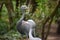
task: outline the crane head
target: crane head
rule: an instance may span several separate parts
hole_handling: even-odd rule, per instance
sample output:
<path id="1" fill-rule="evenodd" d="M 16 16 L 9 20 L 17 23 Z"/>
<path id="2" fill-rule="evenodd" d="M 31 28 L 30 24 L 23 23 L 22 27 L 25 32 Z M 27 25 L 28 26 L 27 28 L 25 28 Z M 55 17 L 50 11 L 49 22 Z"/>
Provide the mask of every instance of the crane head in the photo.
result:
<path id="1" fill-rule="evenodd" d="M 25 5 L 23 5 L 22 4 L 21 9 L 22 14 L 24 11 L 24 13 L 29 14 L 29 7 Z"/>
<path id="2" fill-rule="evenodd" d="M 29 8 L 25 5 L 22 5 L 21 7 L 21 11 L 26 11 L 27 8 Z"/>

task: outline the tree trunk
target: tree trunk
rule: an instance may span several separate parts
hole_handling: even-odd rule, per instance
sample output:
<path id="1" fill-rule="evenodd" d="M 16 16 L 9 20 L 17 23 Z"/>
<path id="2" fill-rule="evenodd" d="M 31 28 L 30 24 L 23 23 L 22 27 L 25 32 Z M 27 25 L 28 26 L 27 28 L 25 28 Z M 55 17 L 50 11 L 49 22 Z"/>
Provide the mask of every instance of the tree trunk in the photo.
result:
<path id="1" fill-rule="evenodd" d="M 57 28 L 57 34 L 60 34 L 60 16 L 57 19 L 58 28 Z M 59 1 L 59 5 L 58 8 L 60 8 L 60 1 Z M 57 10 L 58 11 L 58 10 Z M 59 13 L 59 12 L 58 13 Z"/>
<path id="2" fill-rule="evenodd" d="M 13 17 L 12 13 L 14 12 L 12 1 L 13 0 L 6 0 L 5 3 L 6 7 L 8 11 L 9 19 L 10 26 L 9 29 L 13 27 L 11 26 L 13 22 Z"/>
<path id="3" fill-rule="evenodd" d="M 46 40 L 48 38 L 45 39 L 44 33 L 45 29 L 45 24 L 56 15 L 57 15 L 56 11 L 58 10 L 59 4 L 59 0 L 57 2 L 57 4 L 54 9 L 51 13 L 46 19 L 43 23 L 42 30 L 42 34 L 41 32 L 42 36 L 42 40 Z"/>
<path id="4" fill-rule="evenodd" d="M 1 18 L 1 14 L 3 3 L 4 2 L 0 0 L 0 20 Z"/>
<path id="5" fill-rule="evenodd" d="M 14 17 L 19 18 L 19 14 L 18 10 L 19 8 L 17 7 L 21 5 L 19 4 L 20 0 L 16 0 L 16 16 Z"/>
<path id="6" fill-rule="evenodd" d="M 60 18 L 58 19 L 57 20 L 58 27 L 57 30 L 57 34 L 59 34 L 60 36 Z"/>
<path id="7" fill-rule="evenodd" d="M 33 0 L 31 1 L 32 9 L 31 13 L 34 13 L 38 5 L 37 4 L 36 0 Z"/>

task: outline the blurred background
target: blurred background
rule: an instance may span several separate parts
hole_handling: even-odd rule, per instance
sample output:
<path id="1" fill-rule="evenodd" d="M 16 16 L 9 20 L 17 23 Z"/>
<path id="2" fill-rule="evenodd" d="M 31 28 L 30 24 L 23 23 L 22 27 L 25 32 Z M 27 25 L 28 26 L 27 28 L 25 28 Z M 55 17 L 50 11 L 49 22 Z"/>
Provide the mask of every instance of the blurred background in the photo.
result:
<path id="1" fill-rule="evenodd" d="M 28 15 L 25 15 L 25 19 L 24 20 L 33 19 L 36 23 L 37 26 L 36 26 L 36 35 L 37 35 L 37 37 L 44 38 L 44 36 L 45 36 L 45 38 L 47 38 L 48 40 L 60 40 L 59 38 L 60 38 L 59 34 L 60 35 L 60 0 L 0 0 L 0 40 L 21 40 L 21 36 L 20 36 L 20 33 L 17 31 L 17 29 L 16 29 L 16 24 L 18 20 L 21 18 L 22 15 L 21 15 L 21 10 L 20 10 L 21 5 L 26 5 L 29 6 L 29 8 L 26 13 L 29 13 Z M 27 39 L 25 38 L 25 36 L 23 37 L 23 40 Z M 43 32 L 44 34 L 41 34 Z M 44 35 L 44 36 L 41 35 Z M 28 11 L 28 10 L 30 10 Z M 45 29 L 45 30 L 44 30 Z M 44 34 L 45 34 L 45 35 Z M 47 37 L 48 37 L 48 38 Z"/>

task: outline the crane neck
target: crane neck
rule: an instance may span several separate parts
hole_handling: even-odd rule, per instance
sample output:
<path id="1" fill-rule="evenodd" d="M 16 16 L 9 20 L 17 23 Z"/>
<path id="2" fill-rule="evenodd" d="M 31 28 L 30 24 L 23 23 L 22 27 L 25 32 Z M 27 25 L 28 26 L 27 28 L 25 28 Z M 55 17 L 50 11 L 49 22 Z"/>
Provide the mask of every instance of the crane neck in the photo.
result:
<path id="1" fill-rule="evenodd" d="M 22 24 L 22 20 L 24 19 L 25 13 L 26 12 L 22 12 L 22 16 L 21 17 L 17 23 Z"/>
<path id="2" fill-rule="evenodd" d="M 21 22 L 23 20 L 25 16 L 25 12 L 22 12 L 22 17 L 20 18 Z"/>
<path id="3" fill-rule="evenodd" d="M 21 19 L 22 21 L 24 19 L 25 15 L 25 13 L 23 13 Z"/>

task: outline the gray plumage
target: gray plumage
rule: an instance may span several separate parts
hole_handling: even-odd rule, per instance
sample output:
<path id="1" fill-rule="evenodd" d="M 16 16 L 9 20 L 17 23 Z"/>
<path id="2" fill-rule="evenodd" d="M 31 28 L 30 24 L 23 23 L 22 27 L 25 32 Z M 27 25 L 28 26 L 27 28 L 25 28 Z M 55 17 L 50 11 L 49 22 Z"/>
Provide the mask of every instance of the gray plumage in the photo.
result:
<path id="1" fill-rule="evenodd" d="M 26 21 L 23 20 L 25 15 L 25 10 L 26 12 L 27 7 L 28 6 L 24 5 L 22 6 L 21 7 L 22 17 L 20 19 L 17 23 L 16 25 L 18 32 L 22 34 L 22 35 L 26 34 L 24 35 L 28 36 L 30 28 L 33 28 L 33 32 L 35 30 L 35 26 L 36 26 L 35 22 L 31 19 Z"/>

